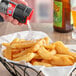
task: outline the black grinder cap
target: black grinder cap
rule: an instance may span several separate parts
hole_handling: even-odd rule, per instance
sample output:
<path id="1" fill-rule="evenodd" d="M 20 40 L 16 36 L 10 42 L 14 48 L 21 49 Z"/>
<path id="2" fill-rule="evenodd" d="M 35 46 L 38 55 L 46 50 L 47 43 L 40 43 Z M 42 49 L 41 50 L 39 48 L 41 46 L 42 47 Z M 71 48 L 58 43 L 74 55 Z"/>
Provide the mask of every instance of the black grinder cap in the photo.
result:
<path id="1" fill-rule="evenodd" d="M 13 17 L 19 21 L 21 23 L 26 23 L 27 19 L 30 15 L 32 11 L 32 9 L 31 8 L 27 6 L 22 4 L 18 4 L 15 9 L 13 15 Z"/>

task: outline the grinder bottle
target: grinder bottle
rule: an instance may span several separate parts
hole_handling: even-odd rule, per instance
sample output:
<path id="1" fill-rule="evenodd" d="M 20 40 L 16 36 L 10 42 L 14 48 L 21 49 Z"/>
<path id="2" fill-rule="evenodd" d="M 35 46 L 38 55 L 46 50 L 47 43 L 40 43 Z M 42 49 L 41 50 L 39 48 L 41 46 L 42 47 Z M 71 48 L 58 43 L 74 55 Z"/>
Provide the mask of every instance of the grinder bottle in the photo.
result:
<path id="1" fill-rule="evenodd" d="M 0 0 L 0 12 L 13 17 L 15 19 L 16 19 L 21 23 L 27 24 L 27 20 L 30 20 L 32 16 L 33 12 L 33 10 L 29 7 L 25 5 L 21 4 L 18 4 L 9 0 Z"/>

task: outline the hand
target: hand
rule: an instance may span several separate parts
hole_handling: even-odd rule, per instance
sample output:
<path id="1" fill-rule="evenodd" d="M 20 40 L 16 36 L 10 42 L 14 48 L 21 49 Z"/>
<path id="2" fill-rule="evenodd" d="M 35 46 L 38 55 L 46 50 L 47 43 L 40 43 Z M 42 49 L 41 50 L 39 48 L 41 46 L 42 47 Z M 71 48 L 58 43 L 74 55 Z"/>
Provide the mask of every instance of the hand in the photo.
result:
<path id="1" fill-rule="evenodd" d="M 10 16 L 0 13 L 0 14 L 4 19 L 6 21 L 13 23 L 15 25 L 24 25 L 21 23 L 19 23 L 19 21 Z M 19 4 L 20 3 L 21 5 L 21 3 L 25 5 L 28 5 L 27 2 L 26 2 L 23 0 L 10 0 L 12 1 Z"/>

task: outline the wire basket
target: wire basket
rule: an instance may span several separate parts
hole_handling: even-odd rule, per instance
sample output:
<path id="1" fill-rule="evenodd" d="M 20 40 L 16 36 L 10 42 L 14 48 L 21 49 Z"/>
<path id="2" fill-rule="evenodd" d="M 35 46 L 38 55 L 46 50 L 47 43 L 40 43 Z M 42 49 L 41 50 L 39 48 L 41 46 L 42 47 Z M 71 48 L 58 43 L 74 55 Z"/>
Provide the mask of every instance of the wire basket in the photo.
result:
<path id="1" fill-rule="evenodd" d="M 76 68 L 74 68 L 70 74 L 69 76 L 75 76 L 76 76 Z M 74 75 L 73 74 L 74 72 Z"/>
<path id="2" fill-rule="evenodd" d="M 42 76 L 42 74 L 40 70 L 39 72 L 32 68 L 31 67 L 19 64 L 18 63 L 8 62 L 4 59 L 0 57 L 0 61 L 11 74 L 13 76 Z"/>

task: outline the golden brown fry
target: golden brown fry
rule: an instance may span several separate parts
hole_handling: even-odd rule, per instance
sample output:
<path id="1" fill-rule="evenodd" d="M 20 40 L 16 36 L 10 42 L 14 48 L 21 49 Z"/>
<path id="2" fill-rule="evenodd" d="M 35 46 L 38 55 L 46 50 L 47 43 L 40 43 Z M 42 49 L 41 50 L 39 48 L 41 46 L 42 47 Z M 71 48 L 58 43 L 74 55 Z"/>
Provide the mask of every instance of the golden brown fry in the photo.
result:
<path id="1" fill-rule="evenodd" d="M 35 57 L 33 58 L 36 59 L 42 59 L 42 57 L 37 53 Z"/>
<path id="2" fill-rule="evenodd" d="M 16 58 L 22 56 L 26 54 L 35 52 L 35 49 L 34 51 L 32 47 L 27 49 L 26 49 L 23 51 L 22 51 L 19 53 L 13 55 L 13 58 Z"/>
<path id="3" fill-rule="evenodd" d="M 67 57 L 68 58 L 74 62 L 74 57 L 73 57 L 69 55 L 59 54 L 54 55 L 56 56 L 63 57 Z"/>
<path id="4" fill-rule="evenodd" d="M 23 51 L 25 50 L 23 49 L 16 49 L 10 48 L 13 55 L 18 54 Z"/>
<path id="5" fill-rule="evenodd" d="M 72 56 L 75 58 L 75 62 L 76 60 L 76 53 L 74 52 L 72 52 L 68 49 L 70 48 L 65 47 L 65 45 L 60 41 L 59 41 L 55 43 L 56 47 L 56 50 L 58 54 L 64 54 Z"/>
<path id="6" fill-rule="evenodd" d="M 55 49 L 55 44 L 51 43 L 53 44 L 46 45 L 44 46 L 45 48 L 50 50 L 50 51 L 54 49 Z"/>
<path id="7" fill-rule="evenodd" d="M 35 59 L 33 59 L 29 62 L 32 64 L 38 60 Z"/>
<path id="8" fill-rule="evenodd" d="M 11 44 L 16 43 L 20 43 L 25 42 L 23 43 L 28 42 L 32 41 L 33 40 L 26 41 L 28 40 L 22 39 L 17 38 L 15 39 L 11 42 Z"/>
<path id="9" fill-rule="evenodd" d="M 46 41 L 46 45 L 48 45 L 50 40 L 50 38 L 49 37 L 45 37 L 44 40 Z"/>
<path id="10" fill-rule="evenodd" d="M 2 43 L 3 46 L 11 48 L 10 47 L 10 43 Z"/>
<path id="11" fill-rule="evenodd" d="M 18 53 L 13 54 L 13 58 L 16 58 L 24 55 L 28 53 L 33 53 L 32 48 L 28 48 L 28 49 L 22 51 Z"/>
<path id="12" fill-rule="evenodd" d="M 52 67 L 52 65 L 48 63 L 40 62 L 34 62 L 33 65 L 35 65 L 39 66 L 37 65 L 41 66 Z"/>
<path id="13" fill-rule="evenodd" d="M 47 42 L 43 39 L 38 40 L 40 41 L 27 41 L 23 43 L 17 43 L 11 44 L 11 48 L 20 48 L 18 49 L 24 48 L 28 48 L 34 46 L 32 47 L 37 46 L 38 47 L 46 43 Z M 36 49 L 35 47 L 34 49 Z"/>
<path id="14" fill-rule="evenodd" d="M 68 55 L 70 51 L 69 51 L 61 41 L 57 41 L 55 44 L 56 47 L 55 47 L 58 54 L 67 54 Z"/>
<path id="15" fill-rule="evenodd" d="M 21 56 L 15 59 L 12 60 L 16 61 L 22 61 L 23 60 L 27 62 L 31 61 L 35 56 L 37 54 L 33 53 L 29 53 L 27 54 L 23 55 L 25 56 Z"/>
<path id="16" fill-rule="evenodd" d="M 19 42 L 21 40 L 19 38 L 15 38 L 11 43 L 11 44 L 14 43 Z"/>
<path id="17" fill-rule="evenodd" d="M 4 52 L 3 53 L 4 57 L 6 57 L 8 59 L 12 60 L 12 53 L 10 49 L 6 49 L 2 51 Z"/>
<path id="18" fill-rule="evenodd" d="M 26 40 L 17 38 L 15 39 L 10 43 L 2 43 L 3 46 L 11 48 L 11 44 L 17 43 L 15 44 L 23 42 Z"/>
<path id="19" fill-rule="evenodd" d="M 23 43 L 17 43 L 11 44 L 11 48 L 19 48 L 17 49 L 28 48 L 34 46 L 36 43 L 37 42 L 27 42 Z"/>
<path id="20" fill-rule="evenodd" d="M 44 42 L 45 40 L 44 45 L 48 45 L 50 40 L 49 37 L 45 37 L 43 38 L 35 40 L 37 41 L 44 40 Z"/>
<path id="21" fill-rule="evenodd" d="M 23 49 L 16 49 L 8 48 L 4 50 L 4 53 L 3 53 L 6 58 L 11 59 L 13 59 L 13 53 L 14 54 L 21 52 Z M 11 58 L 11 57 L 12 57 L 12 58 Z"/>
<path id="22" fill-rule="evenodd" d="M 73 56 L 71 57 L 74 57 L 74 61 L 76 62 L 76 53 L 75 52 L 71 52 L 67 55 Z"/>
<path id="23" fill-rule="evenodd" d="M 56 55 L 52 58 L 51 63 L 52 65 L 57 66 L 69 66 L 74 64 L 74 58 L 72 56 L 66 55 Z"/>
<path id="24" fill-rule="evenodd" d="M 52 55 L 55 55 L 56 53 L 56 49 L 55 51 L 54 49 L 50 51 L 51 56 Z"/>
<path id="25" fill-rule="evenodd" d="M 37 51 L 38 51 L 40 47 L 46 43 L 44 39 L 39 40 L 32 48 L 32 51 L 36 52 Z"/>
<path id="26" fill-rule="evenodd" d="M 50 63 L 50 61 L 48 60 L 42 60 L 42 62 L 47 63 L 51 64 Z"/>
<path id="27" fill-rule="evenodd" d="M 65 45 L 60 41 L 54 42 L 56 43 L 49 44 L 49 38 L 47 37 L 44 38 L 36 40 L 31 40 L 27 41 L 27 40 L 17 38 L 15 39 L 10 43 L 3 43 L 3 46 L 7 47 L 6 48 L 3 52 L 4 57 L 7 57 L 5 58 L 16 61 L 26 60 L 24 61 L 29 62 L 34 65 L 42 65 L 47 67 L 51 67 L 52 65 L 55 66 L 69 66 L 74 64 L 75 61 L 76 63 L 76 53 L 72 52 L 70 52 L 69 48 L 65 47 Z"/>
<path id="28" fill-rule="evenodd" d="M 40 47 L 39 51 L 38 49 L 38 53 L 43 59 L 50 60 L 51 60 L 53 56 L 50 52 L 43 47 Z"/>
<path id="29" fill-rule="evenodd" d="M 35 45 L 31 47 L 26 49 L 23 51 L 15 55 L 13 55 L 14 58 L 24 55 L 28 53 L 32 53 L 38 51 L 41 45 L 42 46 L 44 44 L 45 40 L 41 39 L 43 40 L 39 40 L 38 43 L 37 41 Z"/>

